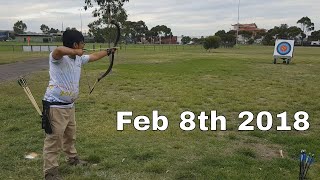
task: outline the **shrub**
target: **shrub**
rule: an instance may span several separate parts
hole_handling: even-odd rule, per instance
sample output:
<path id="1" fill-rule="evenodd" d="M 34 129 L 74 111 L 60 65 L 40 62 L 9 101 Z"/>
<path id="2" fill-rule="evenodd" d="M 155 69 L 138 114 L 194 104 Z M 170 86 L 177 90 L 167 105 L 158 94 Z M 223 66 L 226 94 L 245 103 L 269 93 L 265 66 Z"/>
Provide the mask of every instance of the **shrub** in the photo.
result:
<path id="1" fill-rule="evenodd" d="M 203 46 L 206 50 L 210 49 L 214 48 L 212 49 L 216 49 L 220 47 L 221 42 L 221 38 L 218 36 L 210 36 L 206 38 L 205 39 L 205 40 L 203 44 Z"/>

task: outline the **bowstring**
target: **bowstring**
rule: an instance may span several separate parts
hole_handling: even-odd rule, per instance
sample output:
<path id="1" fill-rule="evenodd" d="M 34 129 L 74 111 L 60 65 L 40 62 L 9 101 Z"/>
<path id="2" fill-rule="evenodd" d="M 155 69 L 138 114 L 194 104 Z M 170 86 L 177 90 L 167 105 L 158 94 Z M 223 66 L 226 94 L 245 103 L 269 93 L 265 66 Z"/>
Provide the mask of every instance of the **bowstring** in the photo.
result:
<path id="1" fill-rule="evenodd" d="M 111 11 L 110 4 L 108 4 L 106 9 L 107 13 L 107 20 L 108 18 L 107 24 L 108 24 L 106 29 L 109 30 L 108 37 L 107 37 L 109 49 L 111 46 L 111 20 L 112 20 L 111 17 L 112 19 L 111 15 Z M 96 85 L 99 81 L 98 78 L 95 82 L 92 87 L 90 86 L 87 75 L 86 76 L 86 71 L 85 73 L 86 79 L 89 89 L 89 94 L 91 94 L 94 89 Z M 112 59 L 111 60 L 112 56 L 110 54 L 109 57 L 109 63 L 111 63 Z"/>
<path id="2" fill-rule="evenodd" d="M 91 88 L 87 74 L 85 69 L 85 65 L 84 64 L 83 68 L 85 76 L 86 81 L 90 92 Z"/>

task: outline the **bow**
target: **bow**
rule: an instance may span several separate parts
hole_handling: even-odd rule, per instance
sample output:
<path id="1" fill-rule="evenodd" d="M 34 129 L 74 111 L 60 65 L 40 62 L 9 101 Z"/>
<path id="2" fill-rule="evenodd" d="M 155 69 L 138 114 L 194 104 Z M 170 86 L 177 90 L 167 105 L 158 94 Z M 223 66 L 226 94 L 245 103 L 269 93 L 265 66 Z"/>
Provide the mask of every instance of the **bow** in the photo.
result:
<path id="1" fill-rule="evenodd" d="M 89 95 L 90 94 L 92 93 L 94 89 L 96 84 L 102 79 L 108 75 L 111 71 L 113 66 L 114 58 L 114 51 L 111 50 L 111 58 L 109 66 L 106 72 L 103 74 L 98 78 L 96 80 L 94 84 L 90 90 L 90 91 Z M 116 47 L 119 41 L 120 37 L 120 26 L 116 22 L 115 20 L 111 20 L 110 24 L 112 24 L 116 27 L 117 33 L 117 34 L 116 38 L 114 42 L 114 46 L 112 47 Z"/>

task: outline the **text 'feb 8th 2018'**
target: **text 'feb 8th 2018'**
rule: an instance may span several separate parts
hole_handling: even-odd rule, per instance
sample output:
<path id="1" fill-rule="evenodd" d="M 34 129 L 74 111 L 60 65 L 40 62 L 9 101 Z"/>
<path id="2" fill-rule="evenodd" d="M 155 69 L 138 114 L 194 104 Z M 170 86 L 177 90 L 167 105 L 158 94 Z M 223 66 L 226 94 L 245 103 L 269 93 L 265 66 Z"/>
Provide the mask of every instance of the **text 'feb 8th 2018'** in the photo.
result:
<path id="1" fill-rule="evenodd" d="M 293 116 L 294 122 L 290 125 L 288 122 L 288 113 L 284 112 L 279 114 L 276 114 L 276 118 L 273 118 L 273 114 L 267 111 L 261 111 L 255 116 L 252 112 L 248 111 L 242 111 L 238 116 L 240 123 L 238 127 L 238 131 L 252 131 L 256 130 L 265 131 L 271 130 L 274 126 L 277 131 L 292 131 L 290 130 L 304 131 L 308 130 L 310 126 L 309 119 L 309 114 L 303 111 L 296 112 Z M 209 116 L 206 112 L 202 112 L 198 115 L 190 111 L 185 111 L 180 114 L 180 129 L 184 131 L 190 131 L 194 130 L 198 128 L 202 131 L 227 131 L 227 119 L 225 116 L 217 114 L 217 111 L 211 111 Z M 124 131 L 124 126 L 127 125 L 128 126 L 133 124 L 134 128 L 139 131 L 145 131 L 149 130 L 158 131 L 163 131 L 167 130 L 169 126 L 169 122 L 167 116 L 159 115 L 158 111 L 154 110 L 152 113 L 152 117 L 151 119 L 147 116 L 142 115 L 133 117 L 133 111 L 125 111 L 117 112 L 117 131 Z"/>

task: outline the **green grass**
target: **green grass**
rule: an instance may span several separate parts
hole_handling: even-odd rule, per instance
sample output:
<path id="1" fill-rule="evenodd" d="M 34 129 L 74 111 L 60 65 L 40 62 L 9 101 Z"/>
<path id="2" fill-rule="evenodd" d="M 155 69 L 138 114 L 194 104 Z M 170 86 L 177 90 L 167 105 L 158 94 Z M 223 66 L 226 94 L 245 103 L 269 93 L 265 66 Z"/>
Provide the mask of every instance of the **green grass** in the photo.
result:
<path id="1" fill-rule="evenodd" d="M 27 43 L 19 42 L 0 42 L 0 52 L 2 56 L 0 58 L 0 65 L 2 64 L 6 64 L 13 63 L 21 61 L 26 61 L 31 59 L 40 58 L 44 58 L 48 57 L 48 52 L 23 52 L 23 46 L 27 46 Z M 170 45 L 131 45 L 119 44 L 121 45 L 118 45 L 122 51 L 126 52 L 128 49 L 128 51 L 132 50 L 147 51 L 188 51 L 194 49 L 199 49 L 203 48 L 200 46 L 196 46 L 192 45 L 192 46 Z M 107 48 L 113 46 L 107 43 L 101 44 L 103 43 L 86 43 L 85 49 L 92 49 Z M 54 43 L 30 43 L 30 45 L 40 46 L 57 45 L 61 47 L 62 43 L 56 42 Z"/>
<path id="2" fill-rule="evenodd" d="M 81 156 L 96 165 L 88 167 L 69 167 L 63 160 L 63 154 L 60 160 L 60 171 L 65 179 L 207 179 L 297 179 L 299 171 L 298 156 L 300 150 L 303 149 L 316 154 L 316 161 L 308 173 L 309 179 L 318 179 L 320 167 L 317 161 L 319 157 L 319 116 L 319 84 L 320 52 L 315 48 L 296 47 L 294 60 L 291 65 L 280 64 L 274 65 L 272 57 L 273 47 L 252 46 L 229 49 L 218 49 L 209 53 L 198 47 L 183 49 L 170 49 L 166 46 L 162 48 L 145 50 L 143 46 L 119 50 L 112 74 L 99 82 L 93 94 L 89 96 L 86 79 L 83 75 L 81 82 L 81 94 L 76 106 L 77 118 L 77 149 Z M 15 81 L 1 83 L 0 120 L 1 124 L 0 131 L 0 179 L 40 179 L 42 175 L 42 159 L 30 160 L 23 159 L 26 153 L 35 152 L 41 155 L 43 143 L 43 133 L 40 127 L 39 119 L 23 91 Z M 145 115 L 151 118 L 153 109 L 169 119 L 169 127 L 165 132 L 148 131 L 140 132 L 134 129 L 133 125 L 125 125 L 123 132 L 116 130 L 117 111 L 132 111 L 134 116 Z M 195 130 L 190 132 L 183 131 L 179 128 L 181 112 L 191 111 L 198 115 L 204 110 L 208 115 L 211 110 L 216 110 L 227 119 L 227 131 L 200 131 L 198 122 Z M 256 115 L 262 111 L 269 111 L 273 116 L 274 127 L 265 133 L 257 129 L 251 132 L 238 132 L 238 126 L 244 121 L 237 116 L 241 111 L 250 111 Z M 288 125 L 293 126 L 294 121 L 293 116 L 296 111 L 306 111 L 309 115 L 310 128 L 302 133 L 294 130 L 287 132 L 278 132 L 275 125 L 280 125 L 276 115 L 285 111 L 288 113 Z M 40 102 L 48 82 L 48 71 L 36 73 L 27 77 L 31 89 L 36 99 Z M 84 67 L 91 85 L 99 73 L 106 71 L 108 64 L 102 60 Z M 284 158 L 280 157 L 279 150 L 284 152 Z M 256 126 L 254 120 L 251 124 Z"/>

